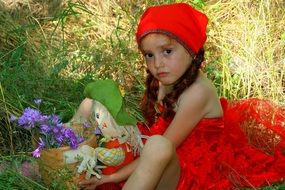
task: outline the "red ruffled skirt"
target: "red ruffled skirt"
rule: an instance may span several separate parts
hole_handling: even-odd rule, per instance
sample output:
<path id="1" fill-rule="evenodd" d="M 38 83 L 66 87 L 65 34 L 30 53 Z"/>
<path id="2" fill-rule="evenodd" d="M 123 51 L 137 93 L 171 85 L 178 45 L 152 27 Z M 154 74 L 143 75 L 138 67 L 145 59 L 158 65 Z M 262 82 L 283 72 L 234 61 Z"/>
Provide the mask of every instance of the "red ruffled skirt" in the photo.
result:
<path id="1" fill-rule="evenodd" d="M 181 167 L 181 176 L 177 190 L 223 190 L 247 187 L 252 188 L 267 186 L 275 182 L 281 181 L 285 179 L 285 108 L 279 107 L 268 101 L 253 98 L 251 99 L 230 102 L 225 99 L 221 99 L 224 112 L 224 118 L 205 118 L 200 121 L 181 145 L 177 148 L 177 152 Z M 146 135 L 163 134 L 172 120 L 160 117 L 154 125 L 149 129 L 145 128 L 141 125 L 138 125 L 142 133 Z"/>

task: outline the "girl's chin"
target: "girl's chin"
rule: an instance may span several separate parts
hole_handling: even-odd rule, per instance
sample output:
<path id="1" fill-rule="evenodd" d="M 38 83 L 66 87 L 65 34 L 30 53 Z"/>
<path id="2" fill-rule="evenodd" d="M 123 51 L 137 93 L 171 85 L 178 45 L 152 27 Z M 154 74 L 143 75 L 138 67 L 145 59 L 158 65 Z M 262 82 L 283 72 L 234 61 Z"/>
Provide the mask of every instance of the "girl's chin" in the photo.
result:
<path id="1" fill-rule="evenodd" d="M 167 86 L 172 86 L 176 83 L 175 82 L 167 80 L 158 79 L 162 85 Z"/>
<path id="2" fill-rule="evenodd" d="M 177 80 L 172 79 L 174 78 L 166 77 L 167 76 L 163 77 L 156 76 L 155 78 L 162 84 L 166 86 L 174 85 L 175 84 Z"/>

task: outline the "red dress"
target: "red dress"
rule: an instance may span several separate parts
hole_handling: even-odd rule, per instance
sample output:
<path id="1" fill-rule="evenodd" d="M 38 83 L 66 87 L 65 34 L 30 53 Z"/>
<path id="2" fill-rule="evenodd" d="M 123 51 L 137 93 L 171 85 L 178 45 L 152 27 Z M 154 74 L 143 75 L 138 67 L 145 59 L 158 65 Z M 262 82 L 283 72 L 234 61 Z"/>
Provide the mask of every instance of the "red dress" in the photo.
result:
<path id="1" fill-rule="evenodd" d="M 276 107 L 272 102 L 258 99 L 250 99 L 231 102 L 222 98 L 221 101 L 224 112 L 224 117 L 218 118 L 203 118 L 192 131 L 181 145 L 177 148 L 177 152 L 181 167 L 181 176 L 177 190 L 223 190 L 247 187 L 253 188 L 263 186 L 267 186 L 275 182 L 284 180 L 285 176 L 285 153 L 281 151 L 285 150 L 284 142 L 285 136 L 285 109 L 280 107 Z M 163 134 L 172 120 L 159 117 L 156 122 L 149 130 L 140 125 L 138 126 L 144 135 Z"/>

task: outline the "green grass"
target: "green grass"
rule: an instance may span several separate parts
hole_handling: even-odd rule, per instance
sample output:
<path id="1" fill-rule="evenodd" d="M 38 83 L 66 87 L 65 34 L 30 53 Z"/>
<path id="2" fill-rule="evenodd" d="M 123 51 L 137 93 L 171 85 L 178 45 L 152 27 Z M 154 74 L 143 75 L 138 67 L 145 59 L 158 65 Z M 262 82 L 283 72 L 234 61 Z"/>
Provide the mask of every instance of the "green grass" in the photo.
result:
<path id="1" fill-rule="evenodd" d="M 21 130 L 9 122 L 10 114 L 19 115 L 26 106 L 35 106 L 32 101 L 36 98 L 42 98 L 44 102 L 40 109 L 45 113 L 55 113 L 60 115 L 63 121 L 68 121 L 74 113 L 83 97 L 83 90 L 86 84 L 96 79 L 111 78 L 119 82 L 125 92 L 125 99 L 131 113 L 139 119 L 143 119 L 137 105 L 144 88 L 145 67 L 143 60 L 136 47 L 135 36 L 136 23 L 144 8 L 153 5 L 164 3 L 182 2 L 172 0 L 144 1 L 134 0 L 119 1 L 113 0 L 91 2 L 84 0 L 48 1 L 24 1 L 0 0 L 0 144 L 0 157 L 29 155 L 32 150 L 31 139 L 31 134 Z M 284 57 L 285 43 L 285 21 L 284 4 L 282 0 L 238 1 L 189 0 L 184 2 L 188 2 L 207 13 L 209 17 L 208 38 L 206 46 L 206 58 L 207 64 L 204 69 L 215 84 L 220 95 L 232 99 L 248 98 L 253 96 L 269 99 L 283 105 L 285 101 L 285 61 Z M 37 187 L 23 176 L 14 175 L 15 171 L 8 170 L 0 174 L 0 186 L 6 183 L 2 179 L 11 179 L 9 188 L 13 189 L 13 183 L 19 181 L 23 184 L 28 184 L 23 189 Z M 283 189 L 284 185 L 267 188 Z"/>
<path id="2" fill-rule="evenodd" d="M 49 188 L 44 187 L 38 183 L 28 178 L 27 178 L 20 174 L 15 171 L 11 170 L 7 170 L 5 171 L 0 173 L 0 189 L 15 190 L 21 190 L 19 189 L 26 190 L 38 189 L 41 190 L 46 190 Z"/>
<path id="3" fill-rule="evenodd" d="M 2 156 L 0 159 L 0 189 L 22 189 L 26 190 L 37 189 L 41 190 L 48 189 L 42 185 L 40 184 L 42 183 L 40 179 L 36 173 L 35 173 L 30 169 L 22 167 L 23 163 L 35 163 L 35 159 L 25 155 L 20 155 L 16 156 Z M 27 176 L 22 175 L 24 171 Z"/>

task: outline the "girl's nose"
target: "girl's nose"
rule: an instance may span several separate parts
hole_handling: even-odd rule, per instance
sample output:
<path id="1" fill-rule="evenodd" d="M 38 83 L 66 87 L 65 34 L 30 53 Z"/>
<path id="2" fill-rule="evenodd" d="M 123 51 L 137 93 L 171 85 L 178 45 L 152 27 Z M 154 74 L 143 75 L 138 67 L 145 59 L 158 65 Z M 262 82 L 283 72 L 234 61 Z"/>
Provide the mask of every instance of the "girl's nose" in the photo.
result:
<path id="1" fill-rule="evenodd" d="M 161 57 L 157 56 L 155 59 L 154 67 L 155 66 L 157 68 L 161 67 L 163 65 L 163 61 Z"/>

